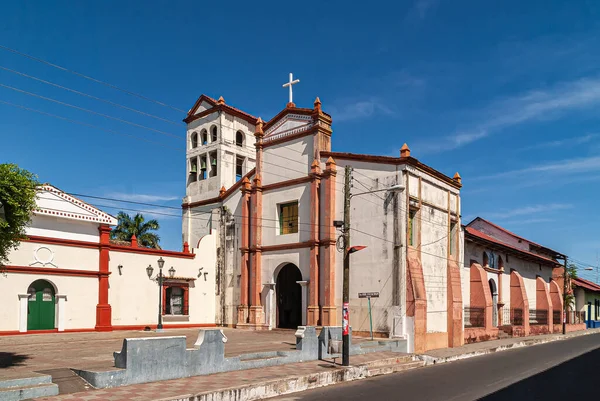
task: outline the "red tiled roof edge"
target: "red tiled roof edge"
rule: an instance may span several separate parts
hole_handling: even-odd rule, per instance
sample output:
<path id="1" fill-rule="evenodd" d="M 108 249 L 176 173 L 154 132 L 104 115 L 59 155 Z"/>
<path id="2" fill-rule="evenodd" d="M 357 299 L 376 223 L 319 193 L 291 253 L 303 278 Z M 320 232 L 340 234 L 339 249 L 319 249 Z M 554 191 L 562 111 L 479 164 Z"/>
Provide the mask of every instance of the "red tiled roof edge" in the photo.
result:
<path id="1" fill-rule="evenodd" d="M 489 242 L 492 242 L 496 244 L 520 253 L 532 256 L 539 259 L 543 260 L 554 265 L 558 265 L 560 264 L 556 261 L 547 257 L 530 252 L 517 248 L 500 241 L 499 240 L 469 226 L 465 226 L 465 231 L 469 234 L 473 236 Z"/>

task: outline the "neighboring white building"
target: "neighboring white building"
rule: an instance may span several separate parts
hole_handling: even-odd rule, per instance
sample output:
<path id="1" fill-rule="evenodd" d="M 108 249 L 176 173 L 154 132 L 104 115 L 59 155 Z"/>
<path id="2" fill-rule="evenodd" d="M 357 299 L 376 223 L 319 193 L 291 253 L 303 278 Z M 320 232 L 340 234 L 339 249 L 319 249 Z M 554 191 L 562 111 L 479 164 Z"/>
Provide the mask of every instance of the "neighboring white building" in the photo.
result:
<path id="1" fill-rule="evenodd" d="M 157 326 L 159 285 L 148 277 L 147 266 L 153 265 L 153 279 L 158 272 L 157 259 L 165 260 L 163 294 L 166 303 L 163 309 L 165 327 L 187 327 L 214 325 L 215 241 L 215 235 L 207 235 L 191 253 L 186 245 L 184 252 L 177 252 L 139 248 L 135 242 L 123 246 L 109 241 L 110 226 L 118 224 L 115 218 L 88 204 L 46 183 L 39 189 L 37 203 L 30 226 L 26 230 L 28 239 L 22 241 L 18 249 L 11 252 L 4 274 L 0 276 L 0 335 L 36 331 L 82 331 L 90 330 L 107 331 L 115 329 L 140 329 Z M 169 270 L 172 266 L 174 275 L 170 277 Z"/>
<path id="2" fill-rule="evenodd" d="M 379 298 L 372 298 L 374 332 L 380 336 L 405 336 L 416 351 L 462 344 L 462 307 L 459 260 L 462 256 L 462 241 L 458 241 L 460 222 L 460 176 L 451 178 L 414 159 L 405 144 L 399 158 L 331 152 L 332 118 L 322 111 L 318 97 L 313 108 L 298 108 L 292 103 L 266 123 L 219 100 L 202 95 L 186 117 L 188 142 L 186 195 L 183 205 L 183 239 L 193 245 L 214 228 L 218 233 L 217 288 L 217 323 L 255 329 L 309 325 L 341 325 L 343 255 L 339 250 L 338 232 L 332 222 L 343 219 L 344 166 L 352 166 L 351 244 L 366 245 L 366 249 L 351 256 L 350 321 L 354 332 L 369 332 L 368 301 L 358 297 L 358 292 L 379 292 Z M 244 159 L 246 164 L 234 174 L 232 161 Z M 244 135 L 242 143 L 231 143 L 238 134 Z M 205 145 L 203 138 L 204 132 L 214 136 Z M 404 190 L 385 191 L 396 184 Z M 203 167 L 211 165 L 208 175 Z"/>

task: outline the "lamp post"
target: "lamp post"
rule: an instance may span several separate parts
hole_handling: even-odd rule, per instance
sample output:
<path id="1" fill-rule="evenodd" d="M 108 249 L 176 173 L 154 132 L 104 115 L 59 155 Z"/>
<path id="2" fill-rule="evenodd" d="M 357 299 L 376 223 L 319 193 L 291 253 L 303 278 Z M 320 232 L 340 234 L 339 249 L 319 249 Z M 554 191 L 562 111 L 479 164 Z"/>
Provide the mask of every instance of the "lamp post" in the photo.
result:
<path id="1" fill-rule="evenodd" d="M 159 267 L 159 272 L 156 278 L 158 285 L 159 292 L 158 313 L 158 318 L 157 331 L 163 329 L 162 318 L 162 286 L 164 278 L 162 273 L 162 269 L 164 265 L 165 261 L 160 257 L 157 263 Z M 149 279 L 152 279 L 152 274 L 154 270 L 150 264 L 146 269 Z M 170 274 L 172 269 L 174 275 L 175 271 L 173 267 L 169 270 Z"/>
<path id="2" fill-rule="evenodd" d="M 350 201 L 352 197 L 377 192 L 390 191 L 394 192 L 404 190 L 404 185 L 396 184 L 388 188 L 352 194 L 351 193 L 351 176 L 353 168 L 350 166 L 345 166 L 345 173 L 344 198 L 344 222 L 334 221 L 334 226 L 342 229 L 344 258 L 343 265 L 343 289 L 342 328 L 342 366 L 350 366 L 349 355 L 350 344 L 349 329 L 350 325 L 349 320 L 349 308 L 350 254 L 365 248 L 364 246 L 360 246 L 350 247 Z"/>

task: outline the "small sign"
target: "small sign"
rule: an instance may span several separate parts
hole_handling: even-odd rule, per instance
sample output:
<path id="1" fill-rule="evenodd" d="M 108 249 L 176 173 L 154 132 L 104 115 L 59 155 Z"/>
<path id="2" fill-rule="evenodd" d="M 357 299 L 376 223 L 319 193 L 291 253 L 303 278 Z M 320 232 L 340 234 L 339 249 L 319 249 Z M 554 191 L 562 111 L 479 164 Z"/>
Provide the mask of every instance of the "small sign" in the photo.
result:
<path id="1" fill-rule="evenodd" d="M 379 296 L 379 292 L 367 292 L 365 293 L 359 293 L 358 296 L 360 298 L 378 298 Z"/>

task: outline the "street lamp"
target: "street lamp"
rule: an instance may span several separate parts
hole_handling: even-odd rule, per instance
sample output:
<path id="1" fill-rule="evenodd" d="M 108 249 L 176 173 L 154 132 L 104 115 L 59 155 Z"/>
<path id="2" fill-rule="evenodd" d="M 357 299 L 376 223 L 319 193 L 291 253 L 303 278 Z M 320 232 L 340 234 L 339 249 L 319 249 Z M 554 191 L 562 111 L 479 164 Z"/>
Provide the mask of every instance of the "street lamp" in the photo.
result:
<path id="1" fill-rule="evenodd" d="M 158 285 L 159 291 L 158 314 L 158 318 L 157 331 L 163 329 L 162 318 L 162 286 L 164 278 L 162 271 L 165 262 L 161 256 L 157 262 L 159 268 L 159 272 L 156 278 Z M 147 266 L 146 271 L 148 276 L 152 281 L 152 276 L 154 269 L 151 264 Z M 172 277 L 176 270 L 172 267 L 169 271 Z"/>
<path id="2" fill-rule="evenodd" d="M 175 274 L 176 270 L 175 271 L 174 267 L 171 267 L 169 270 L 169 274 L 170 278 L 173 278 Z"/>
<path id="3" fill-rule="evenodd" d="M 395 184 L 390 187 L 382 189 L 369 191 L 354 194 L 350 194 L 352 166 L 345 166 L 345 172 L 344 201 L 344 220 L 341 225 L 339 221 L 334 221 L 334 226 L 341 229 L 343 236 L 343 250 L 344 254 L 343 273 L 343 288 L 342 329 L 342 366 L 349 366 L 350 362 L 349 357 L 350 340 L 349 333 L 349 308 L 350 254 L 365 248 L 362 246 L 350 247 L 350 201 L 352 197 L 367 194 L 378 192 L 397 192 L 405 189 L 405 187 L 399 184 Z"/>

